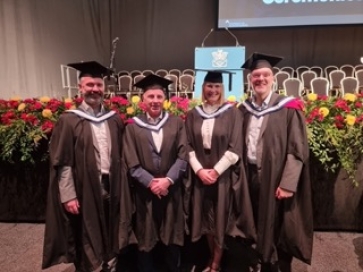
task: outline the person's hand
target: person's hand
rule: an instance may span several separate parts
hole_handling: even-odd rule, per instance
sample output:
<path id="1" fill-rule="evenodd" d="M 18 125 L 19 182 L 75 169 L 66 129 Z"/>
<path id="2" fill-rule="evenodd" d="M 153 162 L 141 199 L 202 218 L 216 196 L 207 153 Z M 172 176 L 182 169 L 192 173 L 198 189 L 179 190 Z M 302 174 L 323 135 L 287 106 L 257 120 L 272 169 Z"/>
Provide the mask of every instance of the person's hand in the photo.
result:
<path id="1" fill-rule="evenodd" d="M 211 177 L 215 179 L 216 182 L 217 178 L 218 180 L 219 174 L 215 169 L 211 169 L 210 172 L 209 171 Z"/>
<path id="2" fill-rule="evenodd" d="M 80 205 L 77 199 L 72 199 L 74 200 L 71 200 L 67 202 L 63 203 L 63 205 L 66 211 L 72 214 L 79 214 L 80 210 Z"/>
<path id="3" fill-rule="evenodd" d="M 293 196 L 294 194 L 293 192 L 283 189 L 279 187 L 278 187 L 275 194 L 276 198 L 280 200 L 283 199 L 289 198 Z"/>
<path id="4" fill-rule="evenodd" d="M 168 189 L 171 184 L 171 182 L 166 178 L 154 178 L 151 182 L 150 186 L 150 190 L 156 195 L 160 198 L 162 197 L 160 196 L 166 196 L 168 193 Z"/>
<path id="5" fill-rule="evenodd" d="M 202 169 L 197 172 L 197 175 L 200 179 L 204 185 L 210 185 L 216 182 L 217 178 L 214 177 L 211 172 L 215 169 Z"/>

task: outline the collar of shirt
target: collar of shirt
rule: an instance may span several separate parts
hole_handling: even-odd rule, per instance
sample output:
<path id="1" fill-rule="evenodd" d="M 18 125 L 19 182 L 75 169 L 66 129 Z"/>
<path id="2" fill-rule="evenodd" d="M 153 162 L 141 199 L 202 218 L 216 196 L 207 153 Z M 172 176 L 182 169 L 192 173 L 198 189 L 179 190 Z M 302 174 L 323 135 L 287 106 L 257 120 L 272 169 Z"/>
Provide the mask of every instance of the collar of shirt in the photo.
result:
<path id="1" fill-rule="evenodd" d="M 252 96 L 252 104 L 256 109 L 260 110 L 264 110 L 268 108 L 268 105 L 271 99 L 272 93 L 274 92 L 270 91 L 269 95 L 265 98 L 261 106 L 257 104 L 256 104 L 255 100 L 255 96 Z"/>
<path id="2" fill-rule="evenodd" d="M 101 105 L 101 111 L 99 113 L 95 114 L 93 109 L 84 101 L 83 100 L 81 105 L 83 109 L 84 109 L 86 113 L 92 116 L 97 117 L 98 117 L 104 114 L 105 113 L 105 109 L 103 105 Z"/>
<path id="3" fill-rule="evenodd" d="M 158 117 L 154 118 L 153 118 L 147 113 L 146 112 L 147 121 L 151 124 L 157 124 L 162 118 L 163 113 L 161 111 L 161 113 Z"/>

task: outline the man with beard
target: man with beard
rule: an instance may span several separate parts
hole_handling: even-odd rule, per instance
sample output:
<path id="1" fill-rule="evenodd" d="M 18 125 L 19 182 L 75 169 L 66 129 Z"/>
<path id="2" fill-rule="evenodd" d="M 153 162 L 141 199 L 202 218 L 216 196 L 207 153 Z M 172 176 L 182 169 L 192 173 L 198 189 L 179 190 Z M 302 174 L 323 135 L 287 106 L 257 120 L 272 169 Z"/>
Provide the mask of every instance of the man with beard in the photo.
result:
<path id="1" fill-rule="evenodd" d="M 246 168 L 254 214 L 255 223 L 257 230 L 257 251 L 261 254 L 262 270 L 256 266 L 254 271 L 278 271 L 286 272 L 291 271 L 291 262 L 293 256 L 310 265 L 311 261 L 313 234 L 311 188 L 309 176 L 308 161 L 309 151 L 302 102 L 291 97 L 285 97 L 274 93 L 274 77 L 272 69 L 282 58 L 258 53 L 254 53 L 241 67 L 251 71 L 251 84 L 253 88 L 253 95 L 239 107 L 244 116 L 243 132 L 245 136 L 244 143 Z"/>
<path id="2" fill-rule="evenodd" d="M 102 271 L 116 271 L 116 257 L 119 250 L 119 233 L 120 201 L 122 165 L 121 160 L 122 147 L 121 145 L 124 128 L 121 118 L 113 111 L 107 111 L 102 104 L 104 91 L 104 83 L 102 77 L 110 71 L 95 61 L 75 63 L 67 65 L 80 71 L 79 80 L 79 90 L 84 100 L 76 110 L 69 110 L 62 114 L 54 129 L 50 142 L 50 181 L 48 197 L 43 257 L 43 269 L 59 263 L 74 263 L 76 271 L 85 272 L 93 271 L 102 267 Z M 126 209 L 127 205 L 121 205 L 121 209 Z"/>
<path id="3" fill-rule="evenodd" d="M 156 259 L 157 253 L 164 252 L 162 262 L 169 272 L 179 271 L 180 259 L 179 247 L 184 244 L 185 214 L 183 204 L 183 179 L 187 166 L 186 137 L 184 123 L 180 117 L 170 115 L 163 111 L 163 104 L 166 99 L 167 88 L 171 81 L 155 75 L 149 75 L 134 85 L 143 90 L 142 101 L 146 109 L 145 113 L 133 118 L 133 122 L 127 125 L 125 133 L 124 150 L 135 207 L 135 212 L 133 220 L 133 229 L 138 243 L 137 263 L 139 272 L 160 271 L 161 268 L 156 266 Z"/>

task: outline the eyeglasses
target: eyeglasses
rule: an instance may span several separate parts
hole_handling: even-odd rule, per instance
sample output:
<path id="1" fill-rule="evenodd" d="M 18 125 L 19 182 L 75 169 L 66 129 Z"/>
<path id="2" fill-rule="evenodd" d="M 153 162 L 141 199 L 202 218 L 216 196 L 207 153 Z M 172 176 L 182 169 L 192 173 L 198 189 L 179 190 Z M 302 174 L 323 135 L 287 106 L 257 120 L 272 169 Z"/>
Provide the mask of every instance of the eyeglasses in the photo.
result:
<path id="1" fill-rule="evenodd" d="M 260 78 L 262 76 L 263 78 L 267 78 L 271 76 L 272 76 L 272 74 L 268 72 L 264 72 L 266 73 L 253 73 L 252 72 L 251 77 L 257 79 L 255 78 Z"/>

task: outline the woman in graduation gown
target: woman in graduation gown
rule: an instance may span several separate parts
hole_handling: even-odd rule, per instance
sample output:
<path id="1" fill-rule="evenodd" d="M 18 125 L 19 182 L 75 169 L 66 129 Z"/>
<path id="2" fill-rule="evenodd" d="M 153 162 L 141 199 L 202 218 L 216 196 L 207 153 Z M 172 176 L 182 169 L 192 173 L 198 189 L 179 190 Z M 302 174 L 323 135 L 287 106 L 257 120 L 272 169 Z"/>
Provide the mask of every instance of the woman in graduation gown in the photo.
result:
<path id="1" fill-rule="evenodd" d="M 195 108 L 188 113 L 186 120 L 186 127 L 188 142 L 189 163 L 191 167 L 190 177 L 192 181 L 191 236 L 192 243 L 197 241 L 206 234 L 211 257 L 205 271 L 215 272 L 220 270 L 220 263 L 222 256 L 225 236 L 248 238 L 254 239 L 255 233 L 252 211 L 243 165 L 241 161 L 242 155 L 242 140 L 241 136 L 242 116 L 233 104 L 224 101 L 224 95 L 222 71 L 209 71 L 205 76 L 202 93 L 203 104 Z"/>

